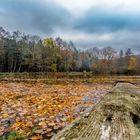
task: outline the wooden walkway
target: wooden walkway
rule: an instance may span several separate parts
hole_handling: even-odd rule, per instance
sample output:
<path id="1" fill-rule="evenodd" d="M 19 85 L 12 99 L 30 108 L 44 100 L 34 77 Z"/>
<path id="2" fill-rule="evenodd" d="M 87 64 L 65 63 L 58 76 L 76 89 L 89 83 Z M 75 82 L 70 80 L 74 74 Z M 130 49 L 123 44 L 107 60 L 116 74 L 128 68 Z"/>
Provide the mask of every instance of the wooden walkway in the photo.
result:
<path id="1" fill-rule="evenodd" d="M 103 99 L 95 105 L 89 110 L 84 113 L 80 119 L 78 119 L 74 122 L 66 127 L 56 135 L 50 140 L 140 140 L 140 89 L 137 87 L 131 84 L 127 83 L 118 83 L 109 93 L 105 95 Z"/>

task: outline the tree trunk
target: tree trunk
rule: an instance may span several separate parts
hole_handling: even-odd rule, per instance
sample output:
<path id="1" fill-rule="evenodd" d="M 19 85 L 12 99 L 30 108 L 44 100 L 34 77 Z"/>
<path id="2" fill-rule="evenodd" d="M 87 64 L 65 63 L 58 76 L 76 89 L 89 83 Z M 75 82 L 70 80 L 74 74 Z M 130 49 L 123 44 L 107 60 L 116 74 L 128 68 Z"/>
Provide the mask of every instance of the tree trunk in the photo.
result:
<path id="1" fill-rule="evenodd" d="M 81 118 L 77 120 L 68 126 L 66 127 L 51 139 L 52 140 L 140 140 L 140 89 L 133 85 L 128 83 L 118 83 L 112 90 L 111 92 L 107 94 L 95 105 L 89 110 L 84 113 Z"/>
<path id="2" fill-rule="evenodd" d="M 15 60 L 13 71 L 14 72 L 16 72 L 17 60 Z"/>
<path id="3" fill-rule="evenodd" d="M 21 62 L 18 70 L 18 72 L 20 72 L 22 66 Z"/>

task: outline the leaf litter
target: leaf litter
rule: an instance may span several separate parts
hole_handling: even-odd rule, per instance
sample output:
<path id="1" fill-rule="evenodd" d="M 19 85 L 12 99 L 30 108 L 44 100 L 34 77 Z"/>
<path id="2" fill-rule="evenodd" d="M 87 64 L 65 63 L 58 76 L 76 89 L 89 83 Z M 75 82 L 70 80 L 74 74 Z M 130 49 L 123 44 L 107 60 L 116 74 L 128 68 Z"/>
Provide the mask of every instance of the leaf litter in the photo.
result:
<path id="1" fill-rule="evenodd" d="M 99 100 L 111 89 L 112 85 L 103 84 L 87 85 L 80 84 L 72 85 L 71 84 L 67 85 L 48 85 L 40 83 L 29 84 L 25 83 L 0 83 L 0 137 L 5 136 L 11 132 L 15 131 L 19 134 L 25 133 L 27 138 L 30 138 L 31 140 L 44 139 L 48 139 L 51 137 L 61 129 L 76 119 L 82 113 L 89 107 Z"/>

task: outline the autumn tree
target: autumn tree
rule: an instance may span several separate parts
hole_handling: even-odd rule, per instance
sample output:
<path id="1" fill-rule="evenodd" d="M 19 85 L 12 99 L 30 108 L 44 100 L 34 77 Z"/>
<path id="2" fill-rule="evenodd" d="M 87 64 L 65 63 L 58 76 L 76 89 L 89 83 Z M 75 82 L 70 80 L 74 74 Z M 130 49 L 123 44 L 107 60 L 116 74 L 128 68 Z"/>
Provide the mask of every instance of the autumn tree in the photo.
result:
<path id="1" fill-rule="evenodd" d="M 107 47 L 103 48 L 94 47 L 90 49 L 80 50 L 77 49 L 72 41 L 65 41 L 59 37 L 55 39 L 53 38 L 49 38 L 41 39 L 39 36 L 26 34 L 19 31 L 15 31 L 11 33 L 7 31 L 0 27 L 0 72 L 13 72 L 11 73 L 20 72 L 59 72 L 82 71 L 91 71 L 96 74 L 115 74 L 113 73 L 122 74 L 140 74 L 140 56 L 133 53 L 131 48 L 126 49 L 126 51 L 120 50 L 118 57 L 115 49 L 111 47 Z"/>
<path id="2" fill-rule="evenodd" d="M 51 70 L 51 68 L 50 67 L 55 64 L 56 66 L 57 64 L 57 62 L 60 57 L 61 57 L 60 53 L 60 49 L 58 45 L 56 43 L 52 38 L 47 38 L 43 40 L 44 49 L 43 52 L 43 57 L 47 70 Z"/>
<path id="3" fill-rule="evenodd" d="M 101 71 L 101 73 L 110 74 L 111 73 L 115 73 L 116 69 L 116 64 L 115 66 L 116 60 L 115 61 L 116 57 L 116 52 L 114 48 L 110 47 L 107 47 L 100 50 L 100 60 L 98 66 Z"/>
<path id="4" fill-rule="evenodd" d="M 136 71 L 137 64 L 137 60 L 135 56 L 131 56 L 129 59 L 128 64 L 128 73 L 130 74 L 134 74 Z"/>

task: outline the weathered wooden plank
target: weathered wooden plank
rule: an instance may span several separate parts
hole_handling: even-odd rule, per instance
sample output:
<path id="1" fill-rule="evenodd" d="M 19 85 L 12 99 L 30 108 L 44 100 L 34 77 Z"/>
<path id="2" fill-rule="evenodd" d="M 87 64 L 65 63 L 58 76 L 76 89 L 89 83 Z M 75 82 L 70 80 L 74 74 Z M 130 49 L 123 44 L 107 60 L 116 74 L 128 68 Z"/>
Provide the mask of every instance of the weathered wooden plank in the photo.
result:
<path id="1" fill-rule="evenodd" d="M 82 117 L 66 127 L 56 135 L 50 140 L 140 140 L 140 89 L 137 87 L 131 84 L 127 83 L 119 83 L 109 92 L 111 93 L 106 94 L 103 99 L 82 115 Z"/>

